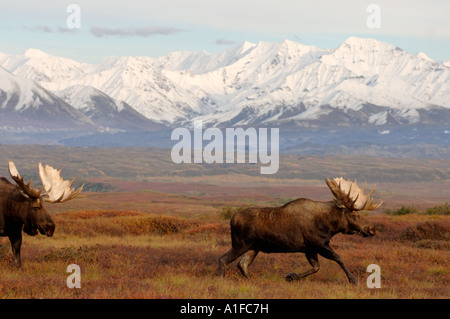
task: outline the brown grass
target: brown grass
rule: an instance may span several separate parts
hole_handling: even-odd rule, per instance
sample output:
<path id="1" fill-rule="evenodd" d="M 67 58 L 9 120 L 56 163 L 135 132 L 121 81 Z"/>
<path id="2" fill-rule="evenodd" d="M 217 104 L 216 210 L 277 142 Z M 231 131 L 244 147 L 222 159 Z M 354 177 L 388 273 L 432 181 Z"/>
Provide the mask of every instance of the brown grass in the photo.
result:
<path id="1" fill-rule="evenodd" d="M 195 221 L 184 221 L 172 216 L 161 216 L 135 212 L 131 211 L 109 211 L 81 211 L 69 212 L 62 214 L 56 214 L 54 219 L 62 233 L 81 237 L 89 237 L 101 235 L 114 236 L 137 235 L 148 234 L 165 235 L 177 233 Z M 77 227 L 74 227 L 75 222 Z"/>
<path id="2" fill-rule="evenodd" d="M 450 254 L 449 240 L 450 218 L 446 216 L 415 215 L 411 216 L 392 216 L 380 215 L 367 217 L 377 226 L 378 234 L 372 238 L 338 235 L 332 240 L 332 245 L 343 258 L 350 269 L 360 282 L 356 287 L 349 285 L 345 275 L 338 265 L 320 257 L 321 268 L 318 273 L 298 282 L 288 283 L 283 279 L 285 275 L 293 271 L 304 271 L 310 267 L 302 254 L 260 254 L 250 268 L 252 279 L 248 280 L 242 278 L 234 263 L 228 267 L 226 278 L 219 278 L 215 275 L 218 257 L 230 248 L 229 221 L 221 219 L 219 211 L 215 218 L 208 219 L 157 215 L 134 211 L 83 211 L 61 212 L 53 215 L 58 229 L 52 238 L 24 236 L 23 253 L 23 271 L 16 270 L 10 255 L 9 243 L 3 238 L 0 243 L 0 296 L 6 298 L 277 298 L 450 298 L 449 260 Z M 79 264 L 82 272 L 82 289 L 69 289 L 66 285 L 66 267 L 71 263 Z M 381 267 L 381 289 L 368 289 L 365 282 L 369 274 L 365 272 L 367 266 L 374 263 Z"/>
<path id="3" fill-rule="evenodd" d="M 385 215 L 384 210 L 415 206 L 419 212 L 449 202 L 448 191 L 450 184 L 450 160 L 396 159 L 369 157 L 327 157 L 282 155 L 279 174 L 263 177 L 255 165 L 223 165 L 219 167 L 195 164 L 183 166 L 172 164 L 168 150 L 132 149 L 69 148 L 57 146 L 10 146 L 0 145 L 0 163 L 14 158 L 22 175 L 37 179 L 36 162 L 41 161 L 59 168 L 64 167 L 62 175 L 67 178 L 78 175 L 77 183 L 86 182 L 103 192 L 84 191 L 77 199 L 58 205 L 47 205 L 47 210 L 55 217 L 56 229 L 53 238 L 24 236 L 22 250 L 23 270 L 17 270 L 12 259 L 9 241 L 0 237 L 0 298 L 439 298 L 448 299 L 450 295 L 450 258 L 450 215 L 409 214 L 402 216 Z M 368 217 L 377 227 L 377 236 L 369 238 L 341 235 L 333 237 L 331 244 L 360 282 L 357 286 L 349 285 L 344 273 L 336 263 L 320 257 L 321 268 L 319 272 L 298 282 L 288 283 L 283 279 L 287 273 L 304 271 L 311 268 L 303 254 L 259 254 L 249 269 L 253 279 L 243 279 L 234 263 L 229 267 L 225 278 L 216 277 L 217 259 L 230 248 L 229 216 L 235 207 L 281 205 L 290 199 L 303 197 L 318 200 L 330 200 L 330 193 L 322 178 L 340 176 L 378 184 L 373 197 L 383 199 L 383 206 Z M 73 262 L 81 267 L 82 289 L 70 289 L 66 287 L 67 266 Z M 367 267 L 377 263 L 381 269 L 381 289 L 370 289 L 366 287 Z M 8 176 L 7 165 L 0 165 L 0 176 Z"/>

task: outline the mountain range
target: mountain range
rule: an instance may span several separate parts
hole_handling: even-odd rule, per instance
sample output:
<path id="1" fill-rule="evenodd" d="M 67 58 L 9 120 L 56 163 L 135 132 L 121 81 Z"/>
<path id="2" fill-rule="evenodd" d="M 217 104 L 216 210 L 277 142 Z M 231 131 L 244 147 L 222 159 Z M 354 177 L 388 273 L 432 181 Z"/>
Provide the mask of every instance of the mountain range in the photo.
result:
<path id="1" fill-rule="evenodd" d="M 28 131 L 30 132 L 46 130 L 70 129 L 91 129 L 96 126 L 90 119 L 73 107 L 58 97 L 35 82 L 29 79 L 21 78 L 10 73 L 0 66 L 0 127 L 7 130 Z"/>
<path id="2" fill-rule="evenodd" d="M 59 127 L 124 130 L 154 130 L 166 126 L 188 125 L 195 119 L 202 119 L 206 125 L 222 127 L 233 125 L 247 126 L 282 125 L 291 127 L 352 126 L 377 126 L 411 124 L 446 124 L 450 122 L 450 63 L 434 61 L 424 53 L 411 54 L 393 45 L 369 38 L 350 37 L 335 49 L 323 49 L 286 40 L 282 42 L 244 43 L 214 55 L 206 52 L 175 52 L 163 57 L 110 57 L 96 65 L 78 62 L 70 59 L 50 55 L 37 49 L 29 49 L 22 55 L 0 54 L 0 126 L 23 128 L 31 125 L 50 129 Z"/>
<path id="3" fill-rule="evenodd" d="M 170 131 L 175 127 L 190 127 L 195 120 L 202 120 L 204 127 L 280 127 L 281 149 L 294 152 L 355 154 L 375 152 L 390 155 L 407 154 L 413 156 L 450 157 L 450 62 L 432 60 L 424 53 L 411 54 L 393 45 L 369 38 L 349 37 L 338 48 L 324 49 L 287 40 L 279 42 L 242 43 L 219 53 L 177 51 L 158 58 L 144 56 L 110 57 L 98 64 L 89 64 L 51 55 L 37 49 L 28 49 L 24 54 L 16 55 L 0 53 L 0 143 L 55 143 L 71 145 L 144 146 L 170 147 L 173 143 L 170 139 Z"/>

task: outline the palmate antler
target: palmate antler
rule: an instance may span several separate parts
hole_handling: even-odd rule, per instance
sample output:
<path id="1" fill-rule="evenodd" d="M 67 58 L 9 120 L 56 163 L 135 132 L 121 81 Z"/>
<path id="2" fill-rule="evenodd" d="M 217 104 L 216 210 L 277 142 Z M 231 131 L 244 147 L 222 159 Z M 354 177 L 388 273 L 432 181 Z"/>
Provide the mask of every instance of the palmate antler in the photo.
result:
<path id="1" fill-rule="evenodd" d="M 336 178 L 330 181 L 328 178 L 324 178 L 327 184 L 334 196 L 336 202 L 339 207 L 346 208 L 352 210 L 374 210 L 378 208 L 383 202 L 381 199 L 379 203 L 374 205 L 374 199 L 369 196 L 375 191 L 375 184 L 372 189 L 368 194 L 364 194 L 364 189 L 366 184 L 360 189 L 356 183 L 349 180 L 347 181 L 340 177 L 341 178 Z"/>
<path id="2" fill-rule="evenodd" d="M 61 169 L 57 170 L 47 164 L 44 169 L 41 163 L 38 164 L 39 174 L 43 187 L 41 190 L 37 190 L 31 187 L 32 178 L 26 185 L 22 176 L 22 179 L 13 161 L 9 161 L 9 169 L 10 175 L 23 192 L 26 195 L 31 198 L 38 198 L 42 197 L 44 201 L 55 203 L 62 203 L 76 197 L 82 191 L 84 184 L 76 191 L 71 186 L 75 179 L 69 182 L 62 179 L 60 175 Z M 46 194 L 41 194 L 44 189 Z"/>
<path id="3" fill-rule="evenodd" d="M 9 161 L 8 166 L 9 172 L 11 176 L 16 183 L 23 192 L 25 194 L 29 197 L 32 198 L 39 198 L 41 197 L 41 193 L 43 189 L 39 190 L 34 189 L 31 187 L 32 177 L 30 180 L 27 184 L 24 182 L 24 178 L 20 176 L 16 167 L 13 161 Z"/>
<path id="4" fill-rule="evenodd" d="M 61 170 L 57 170 L 51 166 L 47 165 L 44 168 L 40 162 L 38 165 L 39 171 L 39 175 L 43 185 L 43 186 L 48 196 L 49 197 L 44 199 L 45 201 L 53 203 L 62 203 L 74 198 L 79 194 L 80 194 L 84 186 L 84 184 L 77 190 L 71 187 L 72 183 L 74 182 L 75 178 L 70 182 L 62 179 L 60 175 Z"/>

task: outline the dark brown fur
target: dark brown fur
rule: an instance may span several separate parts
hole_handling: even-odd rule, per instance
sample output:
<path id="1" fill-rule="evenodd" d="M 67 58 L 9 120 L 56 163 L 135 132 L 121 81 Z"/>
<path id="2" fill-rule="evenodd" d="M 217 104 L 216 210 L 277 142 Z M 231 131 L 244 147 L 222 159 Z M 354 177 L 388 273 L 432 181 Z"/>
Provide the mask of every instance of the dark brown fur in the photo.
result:
<path id="1" fill-rule="evenodd" d="M 22 240 L 22 230 L 29 235 L 34 236 L 39 232 L 48 236 L 52 236 L 55 229 L 55 223 L 44 207 L 42 198 L 31 198 L 23 194 L 19 187 L 11 183 L 5 178 L 0 178 L 0 236 L 4 237 L 8 237 L 11 243 L 14 259 L 17 266 L 21 268 L 21 259 L 20 252 Z"/>
<path id="2" fill-rule="evenodd" d="M 334 201 L 326 202 L 320 202 L 307 199 L 297 199 L 281 207 L 269 208 L 247 208 L 235 214 L 230 220 L 232 247 L 229 251 L 219 258 L 219 274 L 224 276 L 226 266 L 241 256 L 243 256 L 238 264 L 238 268 L 245 277 L 249 278 L 248 267 L 259 252 L 272 253 L 287 253 L 300 252 L 305 253 L 307 259 L 313 268 L 301 274 L 293 273 L 286 276 L 287 281 L 300 279 L 319 271 L 318 254 L 324 257 L 335 261 L 342 267 L 351 283 L 357 283 L 356 279 L 347 268 L 341 258 L 330 248 L 329 243 L 332 237 L 338 233 L 352 234 L 358 233 L 364 236 L 374 236 L 374 228 L 356 211 L 351 211 L 345 208 L 339 208 Z"/>

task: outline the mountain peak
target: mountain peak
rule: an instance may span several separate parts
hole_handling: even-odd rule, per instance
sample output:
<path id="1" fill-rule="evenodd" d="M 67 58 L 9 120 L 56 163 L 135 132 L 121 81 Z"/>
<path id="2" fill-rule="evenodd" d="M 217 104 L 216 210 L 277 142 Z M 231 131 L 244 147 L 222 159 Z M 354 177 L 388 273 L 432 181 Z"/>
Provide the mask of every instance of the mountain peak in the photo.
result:
<path id="1" fill-rule="evenodd" d="M 296 41 L 290 40 L 286 38 L 280 43 L 283 45 L 297 47 L 305 47 L 318 48 L 315 46 L 306 45 L 302 43 Z"/>
<path id="2" fill-rule="evenodd" d="M 51 56 L 43 51 L 38 49 L 30 48 L 25 51 L 24 56 L 28 57 L 45 58 Z"/>
<path id="3" fill-rule="evenodd" d="M 351 36 L 342 42 L 351 45 L 355 45 L 369 43 L 382 43 L 384 42 L 371 38 L 364 38 L 353 36 Z"/>
<path id="4" fill-rule="evenodd" d="M 422 59 L 432 62 L 434 62 L 434 60 L 430 58 L 427 54 L 423 52 L 418 52 L 416 56 Z"/>
<path id="5" fill-rule="evenodd" d="M 362 38 L 351 36 L 344 41 L 338 49 L 338 50 L 343 48 L 347 49 L 352 48 L 353 50 L 366 51 L 394 50 L 399 49 L 399 48 L 395 46 L 385 42 L 371 38 Z"/>
<path id="6" fill-rule="evenodd" d="M 332 54 L 323 56 L 322 61 L 332 65 L 346 65 L 346 67 L 359 74 L 363 71 L 367 71 L 371 68 L 376 67 L 372 71 L 377 72 L 381 71 L 378 68 L 383 65 L 390 65 L 395 64 L 393 59 L 400 59 L 407 53 L 394 45 L 370 38 L 360 38 L 352 36 L 346 39 Z M 356 66 L 360 66 L 360 69 L 355 69 Z"/>
<path id="7" fill-rule="evenodd" d="M 295 48 L 306 47 L 302 44 L 291 40 L 285 39 L 281 42 L 281 46 L 283 47 L 290 48 Z"/>
<path id="8" fill-rule="evenodd" d="M 239 49 L 235 51 L 237 51 L 241 54 L 246 52 L 247 51 L 255 47 L 256 45 L 257 44 L 247 41 L 245 41 L 236 47 Z"/>

